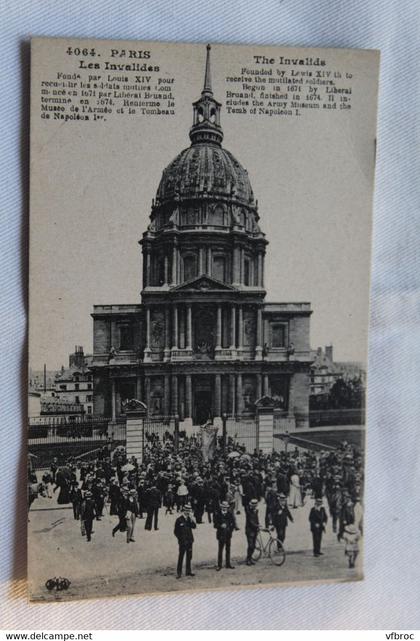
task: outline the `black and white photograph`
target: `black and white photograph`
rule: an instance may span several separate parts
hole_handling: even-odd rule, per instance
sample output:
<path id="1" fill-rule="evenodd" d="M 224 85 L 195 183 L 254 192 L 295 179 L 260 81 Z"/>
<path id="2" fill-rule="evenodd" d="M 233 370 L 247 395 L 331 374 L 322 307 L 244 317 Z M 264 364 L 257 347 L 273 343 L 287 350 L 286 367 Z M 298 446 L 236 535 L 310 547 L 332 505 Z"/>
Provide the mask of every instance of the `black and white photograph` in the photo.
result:
<path id="1" fill-rule="evenodd" d="M 28 426 L 28 510 L 29 598 L 35 602 L 144 594 L 363 580 L 366 382 L 372 199 L 376 141 L 376 109 L 379 56 L 377 51 L 94 40 L 35 38 L 32 42 Z"/>

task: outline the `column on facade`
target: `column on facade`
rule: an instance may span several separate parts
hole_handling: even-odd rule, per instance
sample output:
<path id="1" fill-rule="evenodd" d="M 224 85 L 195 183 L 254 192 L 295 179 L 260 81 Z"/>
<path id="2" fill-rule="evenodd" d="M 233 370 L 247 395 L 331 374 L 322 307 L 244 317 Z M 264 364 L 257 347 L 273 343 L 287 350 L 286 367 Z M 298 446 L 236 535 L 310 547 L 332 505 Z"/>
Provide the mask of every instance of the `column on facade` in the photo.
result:
<path id="1" fill-rule="evenodd" d="M 169 281 L 169 263 L 167 254 L 165 252 L 164 261 L 164 285 L 167 285 Z"/>
<path id="2" fill-rule="evenodd" d="M 264 261 L 264 253 L 262 256 L 261 277 L 261 286 L 264 287 L 265 278 L 264 269 L 265 262 Z"/>
<path id="3" fill-rule="evenodd" d="M 244 248 L 241 248 L 240 251 L 240 278 L 239 282 L 242 284 L 244 284 L 245 277 L 244 276 L 244 254 L 245 256 Z"/>
<path id="4" fill-rule="evenodd" d="M 236 406 L 235 400 L 236 386 L 236 379 L 235 374 L 230 374 L 229 377 L 229 410 L 232 416 L 236 415 L 235 414 Z"/>
<path id="5" fill-rule="evenodd" d="M 260 305 L 257 309 L 257 318 L 256 347 L 256 351 L 255 355 L 257 360 L 261 360 L 262 356 L 263 338 L 263 333 L 262 312 L 262 308 Z"/>
<path id="6" fill-rule="evenodd" d="M 169 374 L 165 374 L 164 377 L 164 414 L 166 417 L 169 416 L 170 412 L 170 378 Z"/>
<path id="7" fill-rule="evenodd" d="M 239 284 L 240 282 L 240 249 L 238 246 L 234 246 L 233 255 L 233 283 L 235 284 Z"/>
<path id="8" fill-rule="evenodd" d="M 192 379 L 191 375 L 186 375 L 185 380 L 185 418 L 192 418 Z"/>
<path id="9" fill-rule="evenodd" d="M 145 376 L 145 382 L 144 380 L 145 390 L 145 404 L 147 405 L 148 411 L 150 411 L 151 399 L 151 393 L 150 378 L 149 376 Z"/>
<path id="10" fill-rule="evenodd" d="M 232 305 L 231 310 L 231 349 L 235 349 L 236 347 L 236 309 L 235 305 Z"/>
<path id="11" fill-rule="evenodd" d="M 171 343 L 170 330 L 170 308 L 167 306 L 165 306 L 165 337 L 164 354 L 164 358 L 168 358 L 170 354 Z"/>
<path id="12" fill-rule="evenodd" d="M 262 252 L 258 252 L 257 261 L 257 284 L 260 288 L 261 287 L 263 286 L 262 275 L 262 271 L 263 257 Z"/>
<path id="13" fill-rule="evenodd" d="M 216 339 L 216 349 L 221 349 L 222 345 L 222 308 L 220 304 L 218 304 L 217 307 L 217 318 Z"/>
<path id="14" fill-rule="evenodd" d="M 243 348 L 243 309 L 242 305 L 239 305 L 238 308 L 238 348 L 241 349 Z"/>
<path id="15" fill-rule="evenodd" d="M 236 397 L 236 411 L 238 415 L 241 415 L 243 411 L 243 395 L 242 378 L 242 374 L 238 372 L 237 376 L 236 387 L 237 387 L 236 392 L 237 392 Z"/>
<path id="16" fill-rule="evenodd" d="M 210 276 L 212 275 L 212 251 L 211 247 L 208 247 L 207 250 L 207 275 Z"/>
<path id="17" fill-rule="evenodd" d="M 116 421 L 116 383 L 115 379 L 111 379 L 111 407 L 112 421 Z"/>
<path id="18" fill-rule="evenodd" d="M 214 410 L 215 412 L 215 416 L 220 417 L 221 415 L 221 375 L 216 373 L 215 378 L 215 406 Z"/>
<path id="19" fill-rule="evenodd" d="M 151 255 L 149 250 L 147 247 L 146 252 L 146 266 L 145 264 L 146 273 L 145 286 L 147 287 L 151 285 Z"/>
<path id="20" fill-rule="evenodd" d="M 268 374 L 264 374 L 263 381 L 263 394 L 264 396 L 268 396 L 270 395 L 269 376 Z"/>
<path id="21" fill-rule="evenodd" d="M 173 328 L 172 345 L 172 349 L 177 349 L 178 347 L 178 308 L 176 304 L 174 304 L 173 309 Z"/>
<path id="22" fill-rule="evenodd" d="M 257 388 L 256 392 L 257 400 L 261 398 L 263 396 L 262 387 L 262 374 L 258 373 L 257 376 Z"/>
<path id="23" fill-rule="evenodd" d="M 136 379 L 136 399 L 142 401 L 143 392 L 142 389 L 142 382 L 141 375 L 139 374 L 137 374 Z"/>
<path id="24" fill-rule="evenodd" d="M 178 414 L 178 378 L 177 374 L 172 374 L 172 414 L 174 415 Z"/>
<path id="25" fill-rule="evenodd" d="M 150 361 L 151 357 L 151 320 L 151 310 L 148 305 L 146 308 L 146 341 L 144 353 L 144 361 Z"/>
<path id="26" fill-rule="evenodd" d="M 176 244 L 173 245 L 172 254 L 172 285 L 177 285 L 178 283 L 178 250 Z"/>
<path id="27" fill-rule="evenodd" d="M 191 351 L 192 347 L 192 307 L 190 303 L 187 306 L 186 330 L 186 349 Z"/>
<path id="28" fill-rule="evenodd" d="M 147 307 L 146 310 L 146 350 L 150 350 L 150 345 L 151 325 L 151 312 L 150 307 Z"/>
<path id="29" fill-rule="evenodd" d="M 205 273 L 205 264 L 204 247 L 200 246 L 199 249 L 199 275 L 201 275 Z"/>

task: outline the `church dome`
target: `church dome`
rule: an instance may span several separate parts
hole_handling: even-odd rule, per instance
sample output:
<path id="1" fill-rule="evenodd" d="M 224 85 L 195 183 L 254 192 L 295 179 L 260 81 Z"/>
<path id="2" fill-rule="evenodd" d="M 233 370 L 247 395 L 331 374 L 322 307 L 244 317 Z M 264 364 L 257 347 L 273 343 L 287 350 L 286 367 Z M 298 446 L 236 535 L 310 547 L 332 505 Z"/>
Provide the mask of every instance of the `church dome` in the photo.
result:
<path id="1" fill-rule="evenodd" d="M 164 171 L 157 192 L 157 200 L 161 205 L 166 201 L 178 198 L 185 199 L 201 197 L 205 194 L 209 197 L 227 197 L 232 198 L 246 205 L 251 205 L 255 202 L 247 171 L 242 166 L 231 153 L 217 144 L 207 141 L 200 141 L 192 144 L 189 148 L 183 150 L 168 166 Z"/>
<path id="2" fill-rule="evenodd" d="M 210 44 L 207 49 L 204 83 L 200 98 L 193 103 L 193 123 L 189 133 L 191 144 L 189 148 L 185 149 L 173 160 L 164 171 L 156 194 L 156 205 L 160 206 L 170 201 L 200 198 L 227 198 L 248 206 L 255 206 L 253 194 L 247 172 L 230 152 L 222 148 L 223 133 L 220 121 L 221 104 L 214 98 L 211 79 L 210 60 Z"/>

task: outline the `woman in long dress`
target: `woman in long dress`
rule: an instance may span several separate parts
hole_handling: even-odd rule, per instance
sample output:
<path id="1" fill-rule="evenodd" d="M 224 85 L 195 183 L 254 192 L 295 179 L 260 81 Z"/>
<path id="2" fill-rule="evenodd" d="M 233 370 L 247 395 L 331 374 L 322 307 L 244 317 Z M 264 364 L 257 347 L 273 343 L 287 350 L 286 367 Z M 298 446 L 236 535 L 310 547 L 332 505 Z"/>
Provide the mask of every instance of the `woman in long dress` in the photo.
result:
<path id="1" fill-rule="evenodd" d="M 66 474 L 66 469 L 59 469 L 56 474 L 56 486 L 54 489 L 54 493 L 58 487 L 59 489 L 59 493 L 57 501 L 58 504 L 67 504 L 71 502 L 70 493 L 70 485 L 69 474 Z"/>
<path id="2" fill-rule="evenodd" d="M 293 508 L 301 507 L 302 505 L 301 487 L 300 482 L 300 478 L 296 471 L 290 476 L 290 481 L 289 505 Z"/>

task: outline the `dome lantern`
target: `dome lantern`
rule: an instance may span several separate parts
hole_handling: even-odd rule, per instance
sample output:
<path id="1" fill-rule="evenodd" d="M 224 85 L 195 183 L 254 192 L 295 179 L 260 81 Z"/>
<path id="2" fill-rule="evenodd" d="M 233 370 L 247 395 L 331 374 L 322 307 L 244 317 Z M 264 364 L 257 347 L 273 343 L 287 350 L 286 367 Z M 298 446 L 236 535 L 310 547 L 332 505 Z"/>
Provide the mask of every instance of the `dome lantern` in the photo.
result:
<path id="1" fill-rule="evenodd" d="M 208 43 L 207 47 L 204 84 L 201 96 L 197 101 L 193 103 L 193 125 L 190 131 L 190 138 L 193 145 L 201 143 L 212 143 L 220 146 L 223 139 L 223 132 L 220 123 L 220 114 L 221 104 L 214 98 L 212 90 L 210 56 L 211 47 Z"/>

